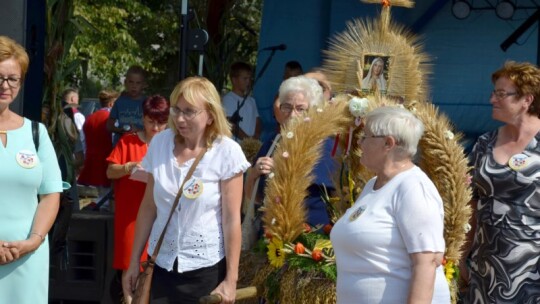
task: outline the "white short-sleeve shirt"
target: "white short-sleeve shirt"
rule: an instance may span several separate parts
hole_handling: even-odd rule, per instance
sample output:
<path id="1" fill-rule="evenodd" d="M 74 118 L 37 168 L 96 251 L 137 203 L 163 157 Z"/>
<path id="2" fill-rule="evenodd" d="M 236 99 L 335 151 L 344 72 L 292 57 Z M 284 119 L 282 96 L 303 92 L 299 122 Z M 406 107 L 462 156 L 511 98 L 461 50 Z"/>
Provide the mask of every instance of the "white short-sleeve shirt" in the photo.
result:
<path id="1" fill-rule="evenodd" d="M 245 172 L 250 166 L 238 144 L 228 137 L 220 137 L 214 141 L 212 146 L 204 155 L 193 174 L 192 178 L 202 182 L 202 193 L 196 199 L 190 199 L 183 195 L 180 200 L 179 205 L 168 226 L 163 242 L 156 260 L 156 264 L 165 269 L 172 270 L 174 260 L 178 257 L 178 266 L 179 272 L 184 272 L 214 265 L 222 259 L 225 255 L 222 225 L 222 210 L 220 188 L 220 181 L 226 180 L 241 172 Z M 174 145 L 174 133 L 168 128 L 155 136 L 152 140 L 142 165 L 146 171 L 152 174 L 155 182 L 153 194 L 157 210 L 157 216 L 152 228 L 149 239 L 148 254 L 151 255 L 162 232 L 179 189 L 195 159 L 191 159 L 182 164 L 178 164 L 173 153 Z"/>
<path id="2" fill-rule="evenodd" d="M 444 211 L 442 200 L 435 186 L 423 171 L 416 166 L 397 175 L 379 190 L 373 190 L 376 178 L 370 180 L 355 203 L 338 221 L 332 229 L 331 238 L 335 253 L 338 274 L 337 283 L 337 303 L 403 303 L 408 296 L 412 271 L 412 264 L 409 254 L 420 252 L 445 252 L 445 242 L 443 236 Z M 449 289 L 442 267 L 437 267 L 433 303 L 450 303 Z"/>
<path id="3" fill-rule="evenodd" d="M 244 104 L 240 109 L 239 113 L 243 120 L 239 124 L 240 128 L 249 136 L 254 136 L 255 132 L 257 117 L 258 119 L 259 115 L 255 100 L 252 96 L 248 96 Z M 223 96 L 222 101 L 227 117 L 231 117 L 237 109 L 242 102 L 244 98 L 238 95 L 233 92 L 230 92 Z"/>

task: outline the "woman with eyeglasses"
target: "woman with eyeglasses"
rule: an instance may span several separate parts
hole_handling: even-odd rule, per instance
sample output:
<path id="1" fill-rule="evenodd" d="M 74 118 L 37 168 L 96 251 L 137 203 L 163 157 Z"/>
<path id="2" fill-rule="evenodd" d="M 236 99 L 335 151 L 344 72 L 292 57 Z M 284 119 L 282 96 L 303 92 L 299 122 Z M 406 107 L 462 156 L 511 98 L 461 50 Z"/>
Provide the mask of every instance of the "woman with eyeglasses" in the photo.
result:
<path id="1" fill-rule="evenodd" d="M 0 212 L 0 303 L 44 304 L 48 302 L 49 274 L 49 244 L 47 235 L 58 213 L 62 180 L 55 152 L 46 129 L 42 124 L 38 124 L 39 147 L 34 142 L 33 137 L 32 122 L 14 112 L 9 108 L 21 90 L 29 64 L 29 58 L 23 47 L 13 40 L 5 36 L 0 36 Z"/>
<path id="2" fill-rule="evenodd" d="M 357 200 L 334 225 L 330 235 L 336 257 L 337 275 L 337 304 L 354 303 L 376 304 L 381 303 L 429 303 L 446 304 L 450 303 L 449 287 L 442 266 L 445 243 L 443 235 L 444 219 L 444 211 L 442 199 L 436 187 L 426 174 L 412 162 L 424 130 L 424 124 L 410 112 L 403 108 L 387 106 L 378 108 L 368 113 L 365 117 L 364 135 L 361 139 L 360 146 L 362 153 L 360 163 L 376 175 L 366 183 Z"/>
<path id="3" fill-rule="evenodd" d="M 122 136 L 106 160 L 108 164 L 106 174 L 109 179 L 113 180 L 115 205 L 114 216 L 114 245 L 113 268 L 122 272 L 122 277 L 126 276 L 126 271 L 130 265 L 131 251 L 133 245 L 135 230 L 135 222 L 146 187 L 146 183 L 144 179 L 145 173 L 141 166 L 141 162 L 148 150 L 148 146 L 154 137 L 166 128 L 169 115 L 169 101 L 164 97 L 157 95 L 146 98 L 142 103 L 143 117 L 143 129 L 134 133 L 127 133 Z M 146 251 L 139 256 L 139 261 L 147 260 Z M 143 178 L 135 178 L 140 175 Z"/>
<path id="4" fill-rule="evenodd" d="M 471 153 L 473 190 L 473 215 L 472 222 L 470 252 L 466 263 L 469 273 L 466 303 L 538 303 L 540 296 L 540 141 L 540 70 L 534 64 L 509 61 L 491 75 L 495 90 L 491 93 L 492 117 L 504 124 L 500 127 L 479 137 Z M 466 280 L 466 272 L 461 271 Z"/>
<path id="5" fill-rule="evenodd" d="M 323 91 L 317 80 L 303 76 L 298 76 L 289 78 L 282 83 L 279 90 L 279 107 L 280 115 L 275 115 L 281 125 L 286 124 L 293 120 L 303 116 L 306 111 L 311 107 L 322 106 L 324 102 Z M 313 183 L 308 189 L 309 193 L 304 202 L 307 210 L 307 223 L 312 226 L 323 225 L 330 223 L 329 216 L 326 209 L 326 205 L 321 197 L 324 193 L 324 187 L 329 193 L 335 189 L 332 180 L 333 174 L 337 168 L 335 162 L 330 155 L 333 145 L 333 139 L 328 139 L 323 144 L 323 152 L 321 158 L 314 168 L 313 171 L 315 177 Z M 245 187 L 245 196 L 249 198 L 252 194 L 257 179 L 259 179 L 255 204 L 257 209 L 261 206 L 264 198 L 264 187 L 267 176 L 273 172 L 274 166 L 272 155 L 280 136 L 279 134 L 263 144 L 259 152 L 255 158 L 256 162 L 248 171 Z M 258 230 L 259 235 L 263 235 L 260 226 L 260 214 L 258 215 L 254 229 Z"/>
<path id="6" fill-rule="evenodd" d="M 165 227 L 177 194 L 181 193 L 178 206 L 174 210 L 170 221 L 165 230 L 164 238 L 158 253 L 152 281 L 151 303 L 198 303 L 200 297 L 213 293 L 221 296 L 223 303 L 233 303 L 235 299 L 240 253 L 241 240 L 240 211 L 242 195 L 243 173 L 250 167 L 239 145 L 231 138 L 231 127 L 225 116 L 220 97 L 215 87 L 208 79 L 201 77 L 191 77 L 183 80 L 175 87 L 171 95 L 171 106 L 168 129 L 157 135 L 152 141 L 141 166 L 149 173 L 145 194 L 137 218 L 130 265 L 123 280 L 123 288 L 129 304 L 137 283 L 140 256 L 148 239 L 148 252 L 151 256 Z M 193 174 L 182 187 L 190 168 L 195 164 Z"/>

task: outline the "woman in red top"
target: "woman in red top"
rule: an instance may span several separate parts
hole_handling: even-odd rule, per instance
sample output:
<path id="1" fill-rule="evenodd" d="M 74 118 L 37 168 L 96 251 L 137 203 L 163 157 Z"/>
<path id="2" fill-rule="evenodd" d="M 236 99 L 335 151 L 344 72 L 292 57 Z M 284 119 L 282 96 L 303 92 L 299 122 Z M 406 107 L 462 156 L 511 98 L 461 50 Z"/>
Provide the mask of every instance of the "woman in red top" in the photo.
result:
<path id="1" fill-rule="evenodd" d="M 106 129 L 106 123 L 112 106 L 119 95 L 116 91 L 108 90 L 104 90 L 99 93 L 99 97 L 101 108 L 92 114 L 87 118 L 83 127 L 83 131 L 85 135 L 86 143 L 86 149 L 84 165 L 78 179 L 78 184 L 97 187 L 100 195 L 100 199 L 109 192 L 110 185 L 110 181 L 107 177 L 106 172 L 108 165 L 107 158 L 110 154 L 112 150 L 112 133 Z"/>
<path id="2" fill-rule="evenodd" d="M 142 170 L 140 164 L 147 151 L 148 144 L 155 135 L 166 128 L 169 114 L 169 103 L 163 96 L 153 96 L 146 99 L 143 103 L 143 130 L 135 133 L 126 134 L 121 138 L 108 158 L 109 164 L 107 171 L 107 177 L 114 180 L 115 211 L 114 224 L 114 250 L 113 269 L 126 270 L 129 265 L 132 246 L 133 242 L 136 218 L 146 185 L 143 179 L 131 175 L 138 169 Z M 146 249 L 141 259 L 146 261 Z M 145 174 L 136 174 L 144 177 Z"/>

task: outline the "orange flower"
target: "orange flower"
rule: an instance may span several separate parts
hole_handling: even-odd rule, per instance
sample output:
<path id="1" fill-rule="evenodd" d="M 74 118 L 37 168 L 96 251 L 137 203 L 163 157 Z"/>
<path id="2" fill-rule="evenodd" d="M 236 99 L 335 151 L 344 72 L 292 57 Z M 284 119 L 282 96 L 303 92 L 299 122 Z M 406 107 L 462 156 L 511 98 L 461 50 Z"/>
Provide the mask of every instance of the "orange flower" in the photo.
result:
<path id="1" fill-rule="evenodd" d="M 294 250 L 294 252 L 297 254 L 303 254 L 305 252 L 305 248 L 303 244 L 299 242 L 295 245 Z"/>
<path id="2" fill-rule="evenodd" d="M 329 235 L 333 227 L 331 224 L 327 224 L 323 227 L 323 232 L 324 230 L 325 234 Z"/>
<path id="3" fill-rule="evenodd" d="M 312 258 L 317 262 L 321 260 L 323 258 L 322 253 L 320 249 L 314 249 L 312 253 Z"/>
<path id="4" fill-rule="evenodd" d="M 272 233 L 271 233 L 267 230 L 265 228 L 265 232 L 264 234 L 267 239 L 272 239 L 273 236 Z"/>

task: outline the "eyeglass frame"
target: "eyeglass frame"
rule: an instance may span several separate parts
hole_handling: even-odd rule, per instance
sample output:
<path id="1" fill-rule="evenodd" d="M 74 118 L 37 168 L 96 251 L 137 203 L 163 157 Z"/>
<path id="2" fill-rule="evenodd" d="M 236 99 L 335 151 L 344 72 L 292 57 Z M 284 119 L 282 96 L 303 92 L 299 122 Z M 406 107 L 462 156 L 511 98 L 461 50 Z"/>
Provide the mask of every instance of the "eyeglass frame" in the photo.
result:
<path id="1" fill-rule="evenodd" d="M 21 82 L 22 78 L 15 78 L 12 76 L 8 76 L 6 77 L 0 77 L 0 86 L 1 88 L 4 84 L 4 82 L 8 82 L 7 83 L 10 88 L 18 88 L 21 86 Z M 12 81 L 16 81 L 16 85 L 13 85 L 9 82 Z"/>
<path id="2" fill-rule="evenodd" d="M 510 96 L 513 96 L 518 95 L 518 92 L 507 92 L 503 90 L 493 90 L 491 93 L 491 97 L 495 97 L 498 100 L 502 100 Z"/>
<path id="3" fill-rule="evenodd" d="M 293 111 L 299 114 L 301 114 L 305 113 L 310 109 L 308 108 L 304 109 L 302 108 L 300 109 L 296 107 L 294 107 L 287 103 L 282 103 L 284 104 L 280 104 L 279 108 L 280 112 L 284 113 L 285 114 L 291 114 Z M 290 106 L 290 109 L 284 110 L 283 109 L 284 106 Z"/>
<path id="4" fill-rule="evenodd" d="M 173 106 L 169 108 L 169 114 L 177 118 L 178 118 L 181 116 L 183 116 L 185 120 L 189 121 L 192 120 L 201 113 L 206 110 L 203 109 L 198 111 L 187 112 L 182 110 L 175 106 Z M 192 117 L 189 116 L 193 115 L 192 116 Z"/>
<path id="5" fill-rule="evenodd" d="M 360 134 L 360 142 L 361 142 L 368 138 L 383 138 L 389 136 L 387 135 L 373 135 L 367 136 L 366 134 L 362 134 L 361 136 Z"/>

